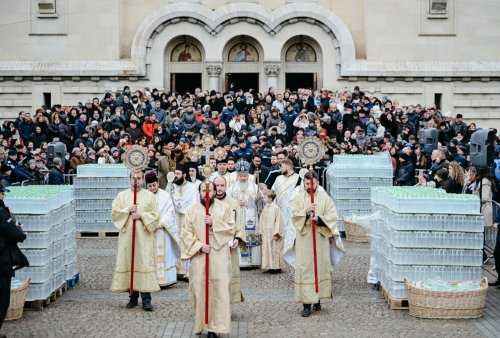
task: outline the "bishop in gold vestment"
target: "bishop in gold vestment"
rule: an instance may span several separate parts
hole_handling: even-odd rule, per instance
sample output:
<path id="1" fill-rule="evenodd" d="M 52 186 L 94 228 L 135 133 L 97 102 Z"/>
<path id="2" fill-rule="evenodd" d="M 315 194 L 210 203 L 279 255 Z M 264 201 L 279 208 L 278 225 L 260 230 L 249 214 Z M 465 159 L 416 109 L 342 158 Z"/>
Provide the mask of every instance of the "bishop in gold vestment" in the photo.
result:
<path id="1" fill-rule="evenodd" d="M 225 204 L 214 198 L 214 185 L 210 182 L 210 201 L 209 216 L 205 216 L 205 200 L 206 184 L 200 185 L 200 201 L 191 207 L 186 214 L 184 225 L 181 232 L 182 259 L 190 259 L 189 278 L 189 287 L 190 299 L 195 315 L 193 331 L 196 335 L 206 329 L 210 334 L 217 333 L 229 333 L 231 329 L 230 294 L 231 278 L 231 269 L 230 244 L 234 237 L 234 217 L 231 210 Z M 208 324 L 205 324 L 205 282 L 206 272 L 205 257 L 209 254 L 209 317 Z M 211 224 L 209 232 L 209 244 L 205 245 L 206 233 L 206 222 Z"/>

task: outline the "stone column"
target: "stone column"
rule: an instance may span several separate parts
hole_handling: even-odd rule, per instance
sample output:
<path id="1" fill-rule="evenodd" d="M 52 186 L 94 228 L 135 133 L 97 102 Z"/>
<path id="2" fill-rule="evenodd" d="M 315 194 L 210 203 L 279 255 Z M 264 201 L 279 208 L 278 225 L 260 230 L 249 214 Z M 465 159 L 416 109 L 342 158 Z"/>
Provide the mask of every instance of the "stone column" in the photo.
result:
<path id="1" fill-rule="evenodd" d="M 212 90 L 219 91 L 219 79 L 222 69 L 222 62 L 206 62 L 205 65 L 209 78 L 209 90 Z"/>
<path id="2" fill-rule="evenodd" d="M 277 61 L 265 61 L 264 64 L 264 71 L 267 76 L 267 86 L 266 90 L 270 87 L 275 87 L 273 88 L 277 89 L 278 80 L 278 76 L 281 69 L 281 62 Z"/>

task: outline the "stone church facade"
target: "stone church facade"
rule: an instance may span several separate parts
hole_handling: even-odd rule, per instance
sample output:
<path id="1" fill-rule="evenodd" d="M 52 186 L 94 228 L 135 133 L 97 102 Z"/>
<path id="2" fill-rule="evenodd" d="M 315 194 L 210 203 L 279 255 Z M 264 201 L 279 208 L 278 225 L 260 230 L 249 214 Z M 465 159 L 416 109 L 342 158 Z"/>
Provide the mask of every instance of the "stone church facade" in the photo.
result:
<path id="1" fill-rule="evenodd" d="M 70 105 L 128 85 L 132 88 L 169 88 L 179 91 L 192 90 L 196 87 L 225 91 L 232 88 L 253 88 L 262 92 L 272 85 L 279 91 L 303 87 L 336 89 L 358 85 L 369 95 L 396 97 L 403 104 L 437 104 L 443 112 L 462 113 L 468 121 L 476 121 L 480 127 L 500 127 L 500 46 L 495 43 L 500 34 L 499 2 L 494 0 L 475 1 L 465 0 L 266 0 L 259 1 L 195 0 L 188 1 L 141 0 L 0 0 L 0 119 L 14 118 L 20 110 L 32 110 L 44 104 L 55 103 Z"/>

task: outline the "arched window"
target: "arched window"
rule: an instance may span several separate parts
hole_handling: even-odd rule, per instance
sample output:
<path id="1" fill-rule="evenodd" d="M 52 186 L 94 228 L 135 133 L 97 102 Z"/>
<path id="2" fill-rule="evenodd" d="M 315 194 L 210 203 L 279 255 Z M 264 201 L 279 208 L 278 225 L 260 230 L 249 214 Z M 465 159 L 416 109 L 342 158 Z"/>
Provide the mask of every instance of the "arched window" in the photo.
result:
<path id="1" fill-rule="evenodd" d="M 202 57 L 200 49 L 194 44 L 189 42 L 182 42 L 175 46 L 172 51 L 171 56 L 171 62 L 202 62 Z"/>
<path id="2" fill-rule="evenodd" d="M 285 55 L 285 62 L 315 62 L 317 61 L 316 57 L 316 53 L 312 46 L 306 43 L 301 42 L 297 42 L 290 46 L 287 51 Z"/>
<path id="3" fill-rule="evenodd" d="M 247 42 L 239 42 L 232 47 L 229 51 L 228 60 L 230 62 L 259 62 L 259 55 L 256 48 L 251 44 Z"/>

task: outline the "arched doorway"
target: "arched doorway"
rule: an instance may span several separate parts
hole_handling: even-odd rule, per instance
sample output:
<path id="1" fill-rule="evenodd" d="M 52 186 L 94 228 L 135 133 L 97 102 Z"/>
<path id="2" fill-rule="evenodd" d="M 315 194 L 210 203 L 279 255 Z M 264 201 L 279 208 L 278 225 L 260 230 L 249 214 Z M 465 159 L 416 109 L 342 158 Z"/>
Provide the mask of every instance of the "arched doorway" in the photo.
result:
<path id="1" fill-rule="evenodd" d="M 201 44 L 197 39 L 189 36 L 183 36 L 171 40 L 165 49 L 166 70 L 165 79 L 165 83 L 170 85 L 170 89 L 175 92 L 182 94 L 187 92 L 194 93 L 195 89 L 202 88 L 204 68 L 203 62 L 205 53 Z"/>
<path id="2" fill-rule="evenodd" d="M 261 62 L 263 58 L 263 50 L 259 43 L 254 39 L 248 36 L 243 35 L 231 39 L 226 45 L 223 51 L 223 55 L 225 75 L 225 91 L 237 91 L 241 89 L 246 92 L 251 89 L 255 92 L 259 92 L 259 85 L 261 69 Z"/>
<path id="3" fill-rule="evenodd" d="M 295 92 L 299 88 L 317 89 L 322 86 L 323 78 L 322 79 L 321 54 L 321 50 L 319 44 L 309 37 L 302 36 L 298 36 L 288 40 L 283 46 L 282 55 L 284 63 L 285 87 Z"/>

